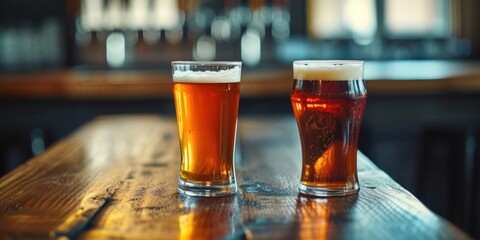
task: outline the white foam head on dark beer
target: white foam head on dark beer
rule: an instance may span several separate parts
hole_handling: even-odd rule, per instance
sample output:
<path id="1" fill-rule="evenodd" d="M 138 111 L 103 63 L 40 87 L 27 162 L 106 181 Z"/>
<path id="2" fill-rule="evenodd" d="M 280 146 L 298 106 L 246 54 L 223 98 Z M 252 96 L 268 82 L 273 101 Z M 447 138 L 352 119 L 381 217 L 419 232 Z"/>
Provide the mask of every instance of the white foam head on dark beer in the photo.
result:
<path id="1" fill-rule="evenodd" d="M 192 83 L 231 83 L 240 82 L 241 70 L 239 66 L 237 66 L 231 69 L 216 71 L 190 71 L 192 70 L 182 71 L 176 70 L 173 74 L 173 82 Z"/>
<path id="2" fill-rule="evenodd" d="M 363 61 L 295 61 L 293 65 L 293 71 L 294 79 L 301 80 L 327 80 L 334 81 L 357 80 L 363 80 Z"/>

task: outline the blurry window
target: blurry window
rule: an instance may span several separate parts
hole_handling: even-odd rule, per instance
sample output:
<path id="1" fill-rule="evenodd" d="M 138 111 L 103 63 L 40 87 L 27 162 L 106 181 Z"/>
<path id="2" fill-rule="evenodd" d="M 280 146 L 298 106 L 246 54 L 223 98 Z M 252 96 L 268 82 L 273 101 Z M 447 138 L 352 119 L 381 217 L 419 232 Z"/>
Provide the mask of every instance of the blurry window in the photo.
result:
<path id="1" fill-rule="evenodd" d="M 414 38 L 449 37 L 451 30 L 451 19 L 450 15 L 451 4 L 451 0 L 382 0 L 383 7 L 378 9 L 377 0 L 307 0 L 307 19 L 309 36 L 316 39 L 352 39 L 361 44 L 370 42 L 377 33 L 379 26 L 383 26 L 381 34 L 385 37 L 402 39 L 409 38 Z M 378 16 L 380 11 L 382 17 Z"/>
<path id="2" fill-rule="evenodd" d="M 308 27 L 310 36 L 320 39 L 352 39 L 361 45 L 370 43 L 373 41 L 377 28 L 377 19 L 375 14 L 376 10 L 375 0 L 310 0 L 307 7 L 308 11 L 309 24 Z"/>
<path id="3" fill-rule="evenodd" d="M 451 9 L 449 0 L 385 0 L 385 36 L 392 38 L 412 38 L 435 37 L 448 37 L 450 34 L 450 14 L 449 9 Z"/>

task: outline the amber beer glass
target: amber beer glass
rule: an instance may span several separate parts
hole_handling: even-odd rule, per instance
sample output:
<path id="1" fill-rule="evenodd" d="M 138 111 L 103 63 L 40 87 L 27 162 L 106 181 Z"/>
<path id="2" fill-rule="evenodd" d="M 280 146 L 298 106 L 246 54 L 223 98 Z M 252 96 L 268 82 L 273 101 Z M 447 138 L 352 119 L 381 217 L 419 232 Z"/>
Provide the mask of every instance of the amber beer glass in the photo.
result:
<path id="1" fill-rule="evenodd" d="M 221 196 L 234 194 L 237 190 L 234 168 L 234 153 L 239 102 L 241 69 L 241 62 L 172 62 L 174 97 L 180 144 L 181 158 L 180 171 L 178 183 L 178 191 L 182 194 L 192 196 Z"/>
<path id="2" fill-rule="evenodd" d="M 298 128 L 301 141 L 302 157 L 302 164 L 301 183 L 298 190 L 304 194 L 319 196 L 343 196 L 356 193 L 359 189 L 357 174 L 357 147 L 361 122 L 366 102 L 367 93 L 363 77 L 363 61 L 295 61 L 293 64 L 294 80 L 291 95 L 291 101 Z"/>

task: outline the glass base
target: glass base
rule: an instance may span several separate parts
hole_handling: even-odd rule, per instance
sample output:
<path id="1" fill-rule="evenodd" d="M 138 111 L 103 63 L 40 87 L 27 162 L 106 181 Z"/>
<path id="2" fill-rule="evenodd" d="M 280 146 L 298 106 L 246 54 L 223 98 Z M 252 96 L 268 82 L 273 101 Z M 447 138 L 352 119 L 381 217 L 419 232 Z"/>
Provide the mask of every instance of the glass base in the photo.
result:
<path id="1" fill-rule="evenodd" d="M 346 196 L 354 194 L 358 192 L 359 188 L 358 184 L 355 184 L 351 186 L 347 187 L 314 187 L 301 184 L 298 188 L 299 192 L 303 194 L 322 197 L 333 197 Z"/>
<path id="2" fill-rule="evenodd" d="M 180 194 L 189 196 L 212 197 L 217 197 L 233 195 L 237 192 L 237 186 L 235 180 L 226 183 L 222 183 L 210 184 L 212 183 L 202 184 L 189 182 L 179 179 L 178 182 L 178 190 Z"/>

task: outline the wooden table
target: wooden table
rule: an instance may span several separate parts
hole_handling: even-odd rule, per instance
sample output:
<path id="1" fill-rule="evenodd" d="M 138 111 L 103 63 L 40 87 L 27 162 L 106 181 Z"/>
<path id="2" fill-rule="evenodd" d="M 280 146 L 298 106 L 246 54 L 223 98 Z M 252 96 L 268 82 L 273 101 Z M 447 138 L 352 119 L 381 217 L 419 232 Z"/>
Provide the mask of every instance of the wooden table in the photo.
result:
<path id="1" fill-rule="evenodd" d="M 356 195 L 340 198 L 315 198 L 299 195 L 296 189 L 300 173 L 300 146 L 296 127 L 293 117 L 257 118 L 240 118 L 238 127 L 239 145 L 236 161 L 236 169 L 239 192 L 235 196 L 216 198 L 200 198 L 179 196 L 176 189 L 179 165 L 179 151 L 175 119 L 170 117 L 129 115 L 99 118 L 53 146 L 43 154 L 0 179 L 0 239 L 76 238 L 89 239 L 297 239 L 469 239 L 467 235 L 453 225 L 436 215 L 360 153 L 358 159 L 361 191 Z"/>

